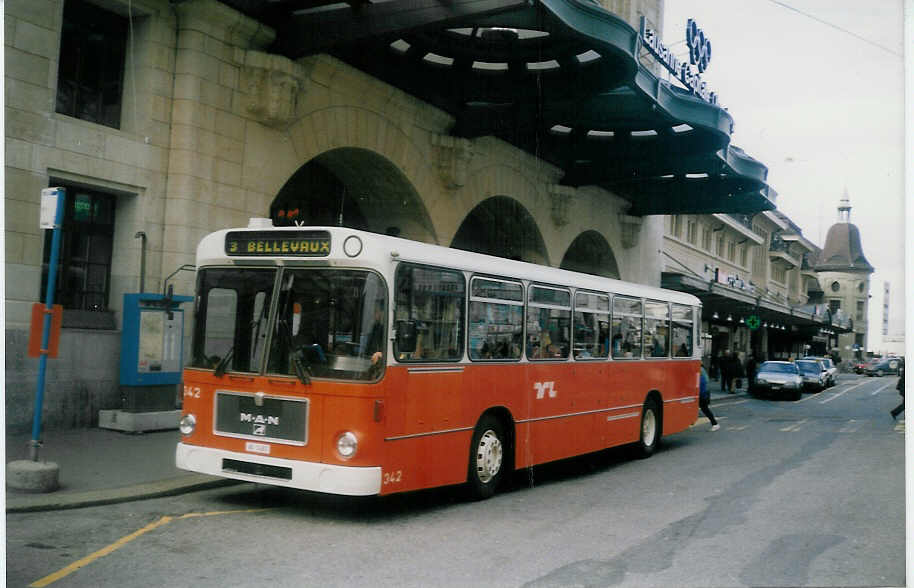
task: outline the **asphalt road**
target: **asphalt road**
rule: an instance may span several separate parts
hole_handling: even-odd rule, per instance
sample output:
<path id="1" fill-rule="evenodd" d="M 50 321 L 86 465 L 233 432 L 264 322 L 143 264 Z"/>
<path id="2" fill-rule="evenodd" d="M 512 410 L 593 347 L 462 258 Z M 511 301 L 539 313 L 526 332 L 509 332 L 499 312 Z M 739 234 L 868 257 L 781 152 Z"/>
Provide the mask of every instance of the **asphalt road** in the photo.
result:
<path id="1" fill-rule="evenodd" d="M 613 450 L 517 473 L 509 488 L 484 502 L 466 502 L 457 489 L 449 488 L 383 498 L 355 499 L 332 497 L 247 484 L 174 497 L 66 511 L 7 515 L 7 585 L 94 586 L 535 586 L 904 586 L 904 422 L 895 423 L 887 412 L 899 401 L 892 379 L 843 375 L 838 386 L 795 402 L 733 397 L 711 404 L 722 429 L 712 433 L 702 417 L 691 430 L 665 439 L 663 448 L 649 460 L 634 460 L 626 450 Z"/>

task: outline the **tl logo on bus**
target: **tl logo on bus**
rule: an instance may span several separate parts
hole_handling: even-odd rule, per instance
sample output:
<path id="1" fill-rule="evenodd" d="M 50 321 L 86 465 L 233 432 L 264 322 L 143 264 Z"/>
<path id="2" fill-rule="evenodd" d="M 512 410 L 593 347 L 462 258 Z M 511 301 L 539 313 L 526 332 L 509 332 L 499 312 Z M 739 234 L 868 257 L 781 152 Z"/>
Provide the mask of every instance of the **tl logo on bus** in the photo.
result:
<path id="1" fill-rule="evenodd" d="M 557 392 L 554 386 L 554 381 L 550 381 L 546 382 L 535 382 L 534 387 L 536 391 L 536 399 L 544 399 L 548 393 L 549 398 L 554 398 L 557 396 Z"/>

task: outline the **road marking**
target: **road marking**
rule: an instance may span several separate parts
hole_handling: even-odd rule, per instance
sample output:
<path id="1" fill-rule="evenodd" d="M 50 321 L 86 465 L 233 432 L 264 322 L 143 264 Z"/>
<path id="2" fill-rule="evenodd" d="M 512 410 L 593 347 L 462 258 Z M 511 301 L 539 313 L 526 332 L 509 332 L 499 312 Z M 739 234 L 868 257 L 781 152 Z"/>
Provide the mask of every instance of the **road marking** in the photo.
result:
<path id="1" fill-rule="evenodd" d="M 744 403 L 749 402 L 749 399 L 742 399 L 744 400 L 724 401 L 719 401 L 715 402 L 714 406 L 730 406 Z"/>
<path id="2" fill-rule="evenodd" d="M 163 526 L 175 520 L 231 514 L 250 513 L 271 510 L 267 508 L 251 509 L 227 511 L 216 511 L 200 513 L 188 513 L 177 517 L 169 516 L 163 516 L 158 520 L 136 531 L 125 536 L 111 544 L 63 568 L 32 583 L 29 587 L 40 588 L 51 584 L 119 549 L 128 543 L 148 532 Z"/>
<path id="3" fill-rule="evenodd" d="M 695 422 L 692 426 L 696 426 L 700 424 L 708 423 L 710 422 L 708 418 L 704 416 L 699 416 Z M 715 414 L 717 421 L 725 420 L 729 417 L 723 416 L 716 416 Z"/>
<path id="4" fill-rule="evenodd" d="M 731 426 L 727 427 L 728 432 L 729 431 L 742 431 L 748 428 L 750 426 L 748 425 L 743 425 L 739 426 Z"/>
<path id="5" fill-rule="evenodd" d="M 889 382 L 876 390 L 869 395 L 874 396 L 879 393 L 893 386 L 891 382 Z"/>
<path id="6" fill-rule="evenodd" d="M 780 429 L 781 432 L 795 432 L 799 431 L 802 427 L 809 419 L 803 419 L 795 423 L 786 427 Z"/>
<path id="7" fill-rule="evenodd" d="M 867 383 L 868 382 L 864 381 L 839 392 L 828 398 L 824 400 L 820 401 L 820 405 L 826 403 L 836 399 L 850 391 L 851 391 Z"/>
<path id="8" fill-rule="evenodd" d="M 838 431 L 840 433 L 855 433 L 859 431 L 860 425 L 855 419 L 850 419 L 847 424 Z"/>

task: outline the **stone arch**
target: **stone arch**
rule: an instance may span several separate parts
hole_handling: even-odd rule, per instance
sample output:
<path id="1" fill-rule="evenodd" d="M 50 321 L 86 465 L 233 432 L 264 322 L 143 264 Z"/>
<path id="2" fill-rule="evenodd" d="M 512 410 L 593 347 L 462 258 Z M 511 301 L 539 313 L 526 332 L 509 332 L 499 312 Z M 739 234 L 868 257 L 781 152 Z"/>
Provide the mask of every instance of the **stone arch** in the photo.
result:
<path id="1" fill-rule="evenodd" d="M 367 149 L 352 147 L 340 147 L 322 153 L 301 166 L 288 180 L 280 190 L 270 206 L 270 215 L 276 225 L 288 225 L 298 221 L 310 225 L 340 225 L 374 232 L 398 235 L 421 241 L 436 242 L 435 229 L 419 194 L 400 169 L 385 157 Z"/>
<path id="2" fill-rule="evenodd" d="M 355 105 L 334 105 L 309 112 L 281 133 L 265 129 L 257 143 L 291 143 L 286 155 L 273 159 L 256 156 L 271 150 L 246 150 L 245 175 L 251 177 L 247 198 L 254 200 L 253 207 L 263 210 L 262 214 L 287 198 L 292 187 L 308 179 L 330 188 L 325 180 L 334 178 L 344 184 L 347 194 L 378 194 L 378 189 L 359 178 L 362 168 L 382 185 L 378 201 L 394 202 L 394 191 L 403 196 L 397 209 L 386 210 L 374 205 L 353 207 L 353 203 L 343 203 L 344 225 L 347 217 L 357 219 L 356 207 L 371 231 L 383 232 L 394 226 L 400 229 L 400 236 L 438 244 L 438 233 L 423 197 L 437 190 L 436 177 L 428 160 L 430 149 L 420 147 L 421 142 L 393 120 L 375 111 Z M 392 215 L 395 210 L 404 214 Z"/>
<path id="3" fill-rule="evenodd" d="M 606 277 L 620 279 L 619 268 L 612 250 L 609 244 L 602 234 L 594 230 L 588 230 L 577 236 L 567 250 L 559 268 Z"/>
<path id="4" fill-rule="evenodd" d="M 457 230 L 450 247 L 545 265 L 549 265 L 548 255 L 545 243 L 533 217 L 525 207 L 515 199 L 505 196 L 495 196 L 486 199 L 472 209 L 466 216 Z"/>

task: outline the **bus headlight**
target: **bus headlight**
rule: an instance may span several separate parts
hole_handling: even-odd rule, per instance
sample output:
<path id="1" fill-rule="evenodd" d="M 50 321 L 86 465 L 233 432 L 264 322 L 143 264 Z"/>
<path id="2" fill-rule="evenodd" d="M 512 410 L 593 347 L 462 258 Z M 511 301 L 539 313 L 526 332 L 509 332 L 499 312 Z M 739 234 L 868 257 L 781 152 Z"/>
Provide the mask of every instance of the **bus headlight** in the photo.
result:
<path id="1" fill-rule="evenodd" d="M 353 433 L 346 431 L 338 437 L 336 445 L 339 455 L 344 459 L 349 459 L 353 457 L 357 451 L 358 441 L 356 437 Z"/>
<path id="2" fill-rule="evenodd" d="M 181 419 L 179 423 L 179 429 L 182 435 L 188 436 L 194 432 L 196 424 L 196 417 L 192 414 L 185 414 Z"/>

